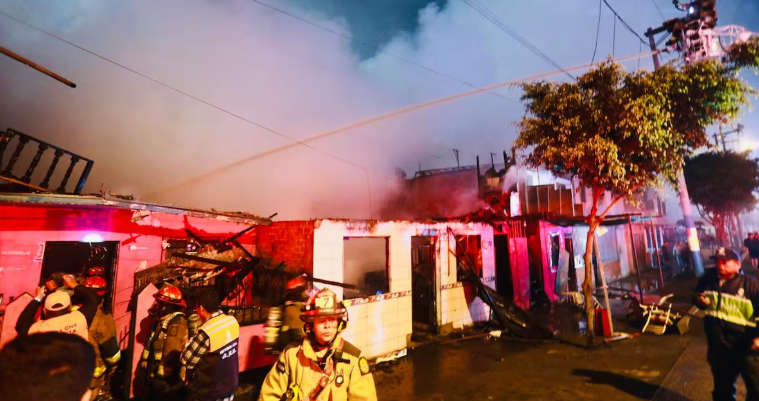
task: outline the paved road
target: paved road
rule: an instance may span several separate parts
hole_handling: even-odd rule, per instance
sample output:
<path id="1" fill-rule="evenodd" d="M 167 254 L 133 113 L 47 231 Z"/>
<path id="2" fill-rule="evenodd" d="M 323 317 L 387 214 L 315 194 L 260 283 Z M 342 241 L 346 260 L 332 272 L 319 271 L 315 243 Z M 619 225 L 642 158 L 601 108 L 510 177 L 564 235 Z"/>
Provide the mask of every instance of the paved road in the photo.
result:
<path id="1" fill-rule="evenodd" d="M 504 340 L 471 340 L 453 345 L 429 346 L 418 349 L 392 366 L 382 366 L 375 376 L 380 400 L 427 400 L 444 401 L 501 400 L 510 399 L 523 401 L 536 400 L 652 400 L 660 386 L 695 334 L 684 335 L 646 336 L 617 342 L 610 346 L 591 351 L 564 343 L 533 344 Z"/>

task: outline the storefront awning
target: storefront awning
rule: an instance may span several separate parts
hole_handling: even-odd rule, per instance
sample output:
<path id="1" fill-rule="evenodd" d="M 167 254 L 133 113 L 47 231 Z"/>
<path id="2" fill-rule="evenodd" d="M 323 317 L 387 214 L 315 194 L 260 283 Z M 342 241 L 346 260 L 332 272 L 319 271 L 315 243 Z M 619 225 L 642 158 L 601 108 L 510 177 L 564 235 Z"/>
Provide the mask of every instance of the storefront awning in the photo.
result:
<path id="1" fill-rule="evenodd" d="M 628 218 L 633 222 L 648 222 L 655 218 L 655 216 L 643 216 L 639 214 L 625 214 L 621 215 L 608 215 L 601 224 L 603 226 L 613 226 L 627 224 L 628 222 Z M 564 227 L 583 226 L 588 226 L 588 223 L 585 217 L 567 216 L 556 216 L 552 218 L 546 218 L 546 220 L 552 224 Z"/>

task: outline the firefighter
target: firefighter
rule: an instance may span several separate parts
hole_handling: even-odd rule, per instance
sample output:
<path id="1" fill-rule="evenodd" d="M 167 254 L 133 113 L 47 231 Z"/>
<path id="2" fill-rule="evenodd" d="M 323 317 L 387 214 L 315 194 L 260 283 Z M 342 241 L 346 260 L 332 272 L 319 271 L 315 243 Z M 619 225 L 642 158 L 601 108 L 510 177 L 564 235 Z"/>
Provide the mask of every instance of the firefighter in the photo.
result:
<path id="1" fill-rule="evenodd" d="M 270 308 L 269 315 L 265 328 L 265 334 L 264 338 L 265 346 L 265 352 L 268 354 L 277 354 L 284 350 L 286 346 L 293 342 L 300 342 L 305 336 L 303 329 L 304 322 L 300 318 L 301 309 L 303 305 L 309 298 L 307 290 L 308 283 L 301 275 L 288 281 L 285 286 L 285 301 L 282 306 Z"/>
<path id="2" fill-rule="evenodd" d="M 78 308 L 72 308 L 71 296 L 61 288 L 46 286 L 40 286 L 37 290 L 35 299 L 28 304 L 17 320 L 16 328 L 18 335 L 24 335 L 42 332 L 63 332 L 77 335 L 88 340 L 88 328 L 97 311 L 100 300 L 96 292 L 78 283 L 72 275 L 62 275 L 62 280 L 66 288 L 73 289 L 74 295 L 82 301 L 82 306 Z M 42 318 L 35 322 L 35 316 L 41 304 L 43 305 Z M 50 293 L 46 290 L 50 288 L 54 288 Z"/>
<path id="3" fill-rule="evenodd" d="M 305 337 L 304 326 L 304 321 L 300 318 L 301 310 L 308 299 L 307 287 L 308 283 L 303 277 L 299 276 L 288 281 L 286 285 L 285 294 L 285 303 L 283 309 L 283 320 L 280 332 L 280 339 L 281 349 L 283 349 L 292 342 L 300 342 Z"/>
<path id="4" fill-rule="evenodd" d="M 90 388 L 92 389 L 92 399 L 107 400 L 113 399 L 110 393 L 110 379 L 120 359 L 121 355 L 116 333 L 115 321 L 111 314 L 103 310 L 103 299 L 108 290 L 106 280 L 99 276 L 90 276 L 83 281 L 83 285 L 96 291 L 101 299 L 99 307 L 88 330 L 89 342 L 93 345 L 96 355 L 96 368 Z"/>
<path id="5" fill-rule="evenodd" d="M 166 282 L 154 296 L 155 300 L 148 312 L 154 320 L 154 326 L 141 357 L 140 365 L 147 389 L 147 400 L 180 400 L 183 384 L 180 373 L 180 356 L 188 340 L 188 326 L 185 313 L 186 302 L 180 289 Z"/>
<path id="6" fill-rule="evenodd" d="M 264 381 L 258 401 L 300 400 L 365 401 L 377 400 L 374 381 L 368 363 L 357 348 L 341 338 L 340 333 L 347 327 L 348 319 L 347 310 L 343 304 L 339 302 L 335 293 L 328 289 L 323 289 L 311 297 L 303 307 L 301 317 L 304 322 L 304 330 L 307 335 L 299 345 L 292 344 L 284 350 Z"/>
<path id="7" fill-rule="evenodd" d="M 226 315 L 220 310 L 220 301 L 218 291 L 208 291 L 200 294 L 197 300 L 197 313 L 204 322 L 195 335 L 186 346 L 181 358 L 181 363 L 186 372 L 189 394 L 188 400 L 195 401 L 231 401 L 238 387 L 239 373 L 238 351 L 239 325 L 235 317 Z"/>
<path id="8" fill-rule="evenodd" d="M 759 401 L 759 334 L 757 328 L 755 311 L 759 310 L 759 283 L 741 273 L 740 255 L 732 249 L 720 248 L 714 257 L 717 266 L 699 279 L 695 304 L 705 311 L 704 328 L 707 339 L 707 360 L 712 370 L 714 385 L 712 396 L 714 401 L 735 400 L 736 394 L 736 381 L 739 374 L 743 377 L 747 392 L 746 401 Z"/>

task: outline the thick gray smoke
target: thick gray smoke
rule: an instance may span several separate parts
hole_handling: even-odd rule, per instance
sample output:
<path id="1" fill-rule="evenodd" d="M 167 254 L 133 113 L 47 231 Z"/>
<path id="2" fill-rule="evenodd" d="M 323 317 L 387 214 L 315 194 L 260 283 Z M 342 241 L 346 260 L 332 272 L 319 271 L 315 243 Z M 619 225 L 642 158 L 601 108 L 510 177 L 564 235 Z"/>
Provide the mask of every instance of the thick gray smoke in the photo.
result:
<path id="1" fill-rule="evenodd" d="M 402 166 L 411 176 L 415 170 L 456 165 L 452 149 L 460 149 L 461 165 L 473 164 L 475 156 L 509 149 L 516 134 L 513 124 L 523 113 L 517 91 L 506 89 L 426 109 L 278 152 L 272 150 L 328 131 L 402 107 L 472 89 L 469 85 L 480 86 L 555 69 L 461 0 L 435 1 L 259 0 L 266 4 L 353 38 L 354 42 L 250 0 L 137 0 L 113 2 L 90 0 L 0 0 L 0 11 L 42 28 L 104 58 L 100 58 L 0 15 L 0 44 L 25 56 L 79 84 L 73 90 L 10 59 L 0 57 L 0 125 L 17 129 L 97 161 L 86 190 L 97 193 L 102 183 L 116 193 L 136 195 L 144 200 L 223 210 L 241 210 L 288 219 L 316 217 L 370 217 L 381 207 L 383 197 L 393 185 L 393 170 Z M 528 2 L 474 0 L 563 66 L 589 63 L 593 52 L 599 2 L 587 0 L 535 0 Z M 604 8 L 597 59 L 639 52 L 639 41 L 617 23 L 615 35 L 611 13 Z M 638 32 L 662 22 L 651 3 L 611 2 Z M 678 15 L 668 2 L 658 2 L 668 18 Z M 107 59 L 152 78 L 159 84 L 103 59 Z M 651 60 L 643 58 L 639 67 L 650 68 Z M 720 22 L 729 23 L 729 17 L 721 11 Z M 626 64 L 629 69 L 637 68 L 637 59 Z M 749 131 L 759 124 L 744 122 Z"/>

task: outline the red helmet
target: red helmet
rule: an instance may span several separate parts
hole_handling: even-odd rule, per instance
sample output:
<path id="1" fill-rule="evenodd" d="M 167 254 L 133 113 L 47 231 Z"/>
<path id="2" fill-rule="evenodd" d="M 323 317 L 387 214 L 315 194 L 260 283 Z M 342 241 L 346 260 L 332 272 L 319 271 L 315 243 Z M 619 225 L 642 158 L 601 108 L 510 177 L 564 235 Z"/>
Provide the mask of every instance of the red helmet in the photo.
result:
<path id="1" fill-rule="evenodd" d="M 186 303 L 183 297 L 183 295 L 180 289 L 170 284 L 165 283 L 162 287 L 154 296 L 157 301 L 179 306 L 186 307 Z"/>
<path id="2" fill-rule="evenodd" d="M 101 266 L 93 266 L 89 268 L 88 267 L 86 274 L 91 277 L 92 276 L 104 276 L 105 274 L 105 267 Z"/>
<path id="3" fill-rule="evenodd" d="M 336 294 L 329 289 L 323 289 L 311 296 L 302 309 L 301 319 L 306 322 L 312 322 L 315 317 L 326 316 L 331 316 L 340 317 L 342 320 L 347 322 L 347 310 L 343 304 L 344 303 L 339 302 Z"/>
<path id="4" fill-rule="evenodd" d="M 308 283 L 303 276 L 299 276 L 289 280 L 286 284 L 285 289 L 286 293 L 287 292 L 301 291 L 305 289 Z"/>
<path id="5" fill-rule="evenodd" d="M 93 288 L 97 291 L 98 295 L 103 296 L 108 291 L 107 287 L 107 283 L 105 279 L 101 277 L 97 276 L 87 277 L 83 282 L 83 285 L 89 288 Z"/>

